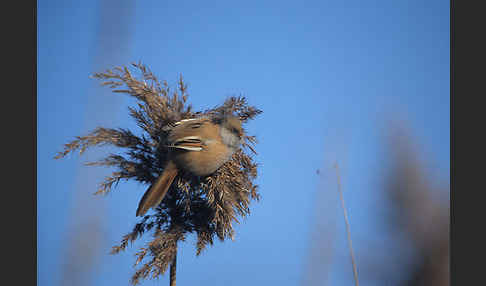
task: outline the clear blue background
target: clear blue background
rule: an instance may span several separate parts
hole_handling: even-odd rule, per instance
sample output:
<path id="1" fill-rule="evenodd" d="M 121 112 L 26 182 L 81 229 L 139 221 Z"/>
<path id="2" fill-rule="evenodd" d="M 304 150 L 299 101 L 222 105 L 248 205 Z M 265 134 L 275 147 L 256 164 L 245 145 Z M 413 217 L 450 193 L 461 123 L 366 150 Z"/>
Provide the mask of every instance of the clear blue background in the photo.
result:
<path id="1" fill-rule="evenodd" d="M 100 229 L 99 244 L 81 238 L 82 245 L 98 254 L 93 267 L 80 268 L 85 285 L 127 285 L 133 271 L 134 253 L 143 243 L 137 242 L 126 252 L 112 257 L 108 252 L 136 223 L 135 209 L 146 187 L 132 182 L 123 182 L 107 197 L 92 197 L 97 184 L 109 170 L 82 166 L 85 158 L 74 155 L 61 160 L 52 160 L 55 153 L 76 136 L 85 134 L 97 126 L 138 128 L 128 119 L 127 107 L 134 102 L 121 94 L 113 94 L 88 76 L 94 72 L 140 60 L 149 66 L 160 79 L 175 84 L 179 75 L 183 75 L 189 86 L 190 100 L 196 109 L 206 109 L 222 103 L 227 96 L 240 94 L 265 112 L 246 127 L 258 140 L 256 161 L 260 163 L 258 180 L 262 201 L 252 204 L 250 216 L 237 226 L 236 241 L 217 242 L 199 257 L 195 257 L 194 238 L 181 245 L 178 260 L 178 285 L 305 285 L 312 259 L 314 230 L 322 217 L 327 218 L 332 231 L 329 240 L 334 256 L 330 275 L 323 279 L 333 285 L 350 285 L 352 277 L 340 208 L 331 167 L 335 160 L 339 162 L 357 258 L 371 251 L 385 256 L 387 249 L 367 249 L 365 241 L 375 241 L 379 246 L 381 237 L 376 234 L 380 227 L 373 216 L 380 199 L 375 190 L 381 186 L 386 156 L 384 139 L 392 120 L 403 121 L 414 137 L 430 178 L 436 181 L 449 181 L 450 148 L 449 51 L 449 1 L 243 1 L 147 1 L 74 1 L 38 0 L 38 95 L 37 120 L 38 285 L 60 285 L 68 265 L 78 258 L 66 256 L 72 237 L 83 221 L 98 221 Z M 168 285 L 167 275 L 157 280 L 144 281 L 142 285 Z M 101 158 L 110 148 L 88 153 L 86 158 Z"/>

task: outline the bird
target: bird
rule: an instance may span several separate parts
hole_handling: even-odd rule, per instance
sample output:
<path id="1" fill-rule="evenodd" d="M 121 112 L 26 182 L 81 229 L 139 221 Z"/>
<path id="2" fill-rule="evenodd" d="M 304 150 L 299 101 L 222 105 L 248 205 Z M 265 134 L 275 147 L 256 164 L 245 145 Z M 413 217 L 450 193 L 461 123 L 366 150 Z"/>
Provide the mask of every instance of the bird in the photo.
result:
<path id="1" fill-rule="evenodd" d="M 241 120 L 237 117 L 232 115 L 217 116 L 185 119 L 175 123 L 173 128 L 169 132 L 167 139 L 168 155 L 166 163 L 163 171 L 151 186 L 147 189 L 139 203 L 135 216 L 143 216 L 151 208 L 157 207 L 162 201 L 171 185 L 178 173 L 182 170 L 186 171 L 196 176 L 207 176 L 213 173 L 226 162 L 227 162 L 238 149 L 243 142 L 244 136 Z"/>

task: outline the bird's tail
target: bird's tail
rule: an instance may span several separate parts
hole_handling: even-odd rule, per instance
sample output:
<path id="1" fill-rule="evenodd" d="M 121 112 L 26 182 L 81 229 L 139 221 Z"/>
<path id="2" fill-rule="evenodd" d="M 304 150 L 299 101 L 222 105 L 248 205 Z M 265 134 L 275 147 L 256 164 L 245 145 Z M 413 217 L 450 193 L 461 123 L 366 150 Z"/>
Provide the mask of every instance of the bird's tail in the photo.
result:
<path id="1" fill-rule="evenodd" d="M 143 216 L 150 208 L 158 206 L 161 202 L 167 192 L 178 172 L 176 165 L 171 161 L 169 161 L 165 168 L 163 172 L 157 179 L 149 188 L 145 193 L 139 203 L 137 211 L 135 216 Z"/>

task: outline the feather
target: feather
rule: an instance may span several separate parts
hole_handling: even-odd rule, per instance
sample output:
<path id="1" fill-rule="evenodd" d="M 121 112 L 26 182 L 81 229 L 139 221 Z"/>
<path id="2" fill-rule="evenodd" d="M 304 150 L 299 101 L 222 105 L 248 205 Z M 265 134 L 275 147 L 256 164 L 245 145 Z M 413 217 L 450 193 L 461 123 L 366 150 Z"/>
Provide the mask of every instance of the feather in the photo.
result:
<path id="1" fill-rule="evenodd" d="M 197 136 L 187 136 L 177 140 L 171 145 L 167 146 L 170 148 L 174 148 L 186 150 L 191 151 L 201 151 L 205 148 L 203 148 L 204 143 L 203 145 L 201 138 Z"/>
<path id="2" fill-rule="evenodd" d="M 185 145 L 181 146 L 167 146 L 170 148 L 181 149 L 191 151 L 202 151 L 203 149 L 202 147 L 198 146 L 192 146 Z"/>
<path id="3" fill-rule="evenodd" d="M 165 168 L 163 172 L 157 179 L 149 188 L 145 193 L 140 201 L 136 212 L 136 216 L 143 216 L 151 207 L 157 207 L 161 203 L 167 192 L 178 172 L 176 165 L 171 161 L 169 161 Z"/>

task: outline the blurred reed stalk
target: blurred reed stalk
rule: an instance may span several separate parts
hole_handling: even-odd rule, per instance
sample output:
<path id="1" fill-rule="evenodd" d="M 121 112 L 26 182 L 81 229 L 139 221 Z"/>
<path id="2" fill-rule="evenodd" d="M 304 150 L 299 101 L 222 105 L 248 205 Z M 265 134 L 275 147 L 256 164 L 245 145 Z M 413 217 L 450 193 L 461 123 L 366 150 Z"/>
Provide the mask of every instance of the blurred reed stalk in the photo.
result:
<path id="1" fill-rule="evenodd" d="M 341 205 L 343 210 L 344 218 L 346 226 L 347 237 L 350 254 L 352 263 L 354 277 L 355 283 L 356 286 L 359 286 L 359 282 L 358 277 L 357 268 L 355 260 L 354 251 L 352 245 L 352 241 L 350 233 L 350 228 L 349 221 L 346 208 L 345 207 L 345 202 L 343 197 L 339 167 L 337 161 L 334 165 L 335 170 L 336 168 L 337 184 L 338 190 L 340 197 Z"/>

